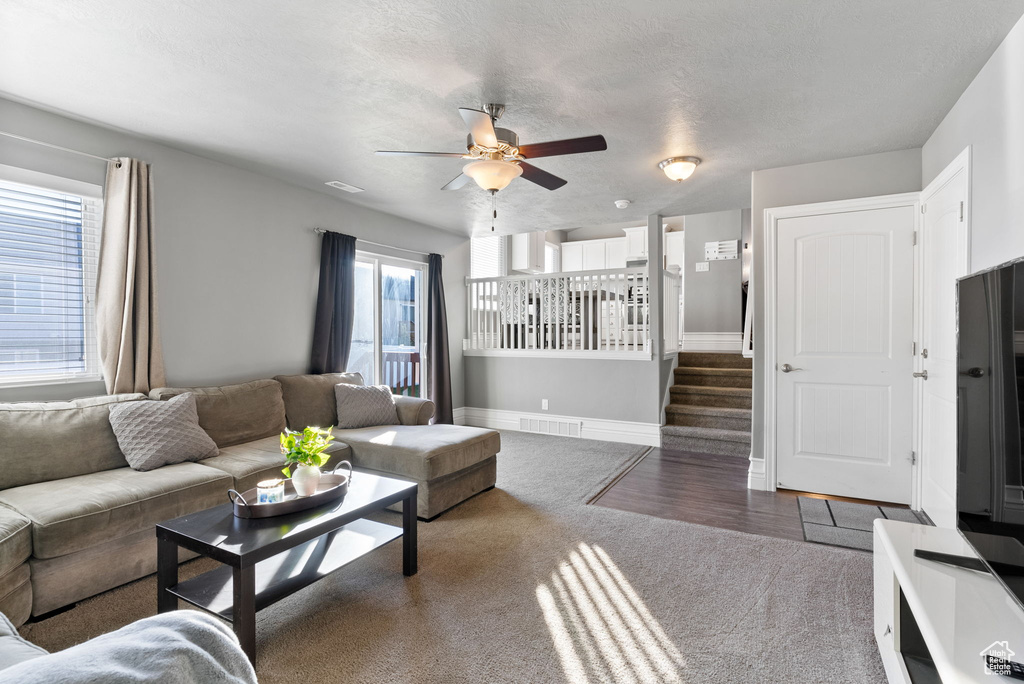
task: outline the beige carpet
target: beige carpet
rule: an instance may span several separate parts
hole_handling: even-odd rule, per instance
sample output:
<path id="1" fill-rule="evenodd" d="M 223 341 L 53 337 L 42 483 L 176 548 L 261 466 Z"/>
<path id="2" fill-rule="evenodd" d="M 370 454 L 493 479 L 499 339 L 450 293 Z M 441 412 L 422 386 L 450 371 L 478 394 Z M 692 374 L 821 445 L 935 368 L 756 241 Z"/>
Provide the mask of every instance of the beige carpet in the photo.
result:
<path id="1" fill-rule="evenodd" d="M 585 505 L 584 501 L 642 452 L 628 445 L 504 432 L 496 489 L 474 498 L 430 524 L 420 524 L 420 572 L 412 579 L 401 576 L 401 545 L 391 544 L 258 615 L 258 674 L 262 683 L 417 682 L 788 682 L 885 682 L 871 631 L 872 557 L 862 552 L 751 535 Z M 155 612 L 155 581 L 151 577 L 83 602 L 72 610 L 21 630 L 26 637 L 54 651 Z M 182 571 L 183 577 L 209 566 L 208 561 L 195 561 Z"/>

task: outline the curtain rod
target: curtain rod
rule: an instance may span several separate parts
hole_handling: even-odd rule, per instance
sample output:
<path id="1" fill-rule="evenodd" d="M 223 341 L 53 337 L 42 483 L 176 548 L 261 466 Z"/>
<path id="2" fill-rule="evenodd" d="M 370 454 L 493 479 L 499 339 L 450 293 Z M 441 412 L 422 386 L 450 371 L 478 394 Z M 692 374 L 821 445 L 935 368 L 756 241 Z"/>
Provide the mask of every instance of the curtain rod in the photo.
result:
<path id="1" fill-rule="evenodd" d="M 0 135 L 54 149 L 106 162 L 117 162 L 117 159 L 98 156 L 49 143 L 18 135 L 0 130 Z"/>
<path id="2" fill-rule="evenodd" d="M 393 250 L 402 251 L 429 257 L 430 253 L 404 248 L 391 246 L 386 244 L 371 241 L 360 238 L 356 238 L 357 241 L 366 244 Z M 317 234 L 323 234 L 329 232 L 328 230 L 318 227 L 314 227 L 313 232 Z"/>

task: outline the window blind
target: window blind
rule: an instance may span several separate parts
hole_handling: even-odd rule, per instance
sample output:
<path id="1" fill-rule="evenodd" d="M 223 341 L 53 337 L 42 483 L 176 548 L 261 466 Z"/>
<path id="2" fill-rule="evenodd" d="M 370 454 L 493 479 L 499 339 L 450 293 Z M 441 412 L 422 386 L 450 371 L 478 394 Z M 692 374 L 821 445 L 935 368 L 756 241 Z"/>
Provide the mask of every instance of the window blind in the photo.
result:
<path id="1" fill-rule="evenodd" d="M 485 236 L 471 238 L 471 255 L 470 278 L 479 278 L 501 277 L 507 275 L 506 249 L 507 241 L 507 236 Z"/>
<path id="2" fill-rule="evenodd" d="M 25 384 L 82 380 L 99 376 L 94 317 L 94 297 L 102 203 L 99 199 L 13 182 L 0 178 L 0 385 Z"/>

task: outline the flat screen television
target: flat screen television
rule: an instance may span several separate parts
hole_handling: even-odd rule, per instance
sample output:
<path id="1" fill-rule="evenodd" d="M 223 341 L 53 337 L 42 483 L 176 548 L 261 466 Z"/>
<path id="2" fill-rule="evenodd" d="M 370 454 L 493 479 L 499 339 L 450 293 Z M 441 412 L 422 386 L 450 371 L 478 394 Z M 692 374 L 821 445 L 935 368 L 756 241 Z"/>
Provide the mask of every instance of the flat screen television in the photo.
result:
<path id="1" fill-rule="evenodd" d="M 960 279 L 957 290 L 958 362 L 957 373 L 958 422 L 957 495 L 958 528 L 992 572 L 1024 608 L 1024 448 L 1021 443 L 1024 426 L 1024 262 L 1014 262 Z"/>

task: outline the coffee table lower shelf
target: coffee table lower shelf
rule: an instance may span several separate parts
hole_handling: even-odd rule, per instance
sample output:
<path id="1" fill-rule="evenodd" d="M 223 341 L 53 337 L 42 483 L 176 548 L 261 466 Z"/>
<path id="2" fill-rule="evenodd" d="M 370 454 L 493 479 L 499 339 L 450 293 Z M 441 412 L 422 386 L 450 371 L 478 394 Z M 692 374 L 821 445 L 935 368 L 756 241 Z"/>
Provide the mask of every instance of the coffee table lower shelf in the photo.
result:
<path id="1" fill-rule="evenodd" d="M 259 611 L 309 585 L 348 564 L 402 536 L 402 528 L 361 518 L 339 529 L 259 562 L 255 567 L 255 610 Z M 191 604 L 229 621 L 233 620 L 233 569 L 226 565 L 170 587 L 166 591 Z"/>

